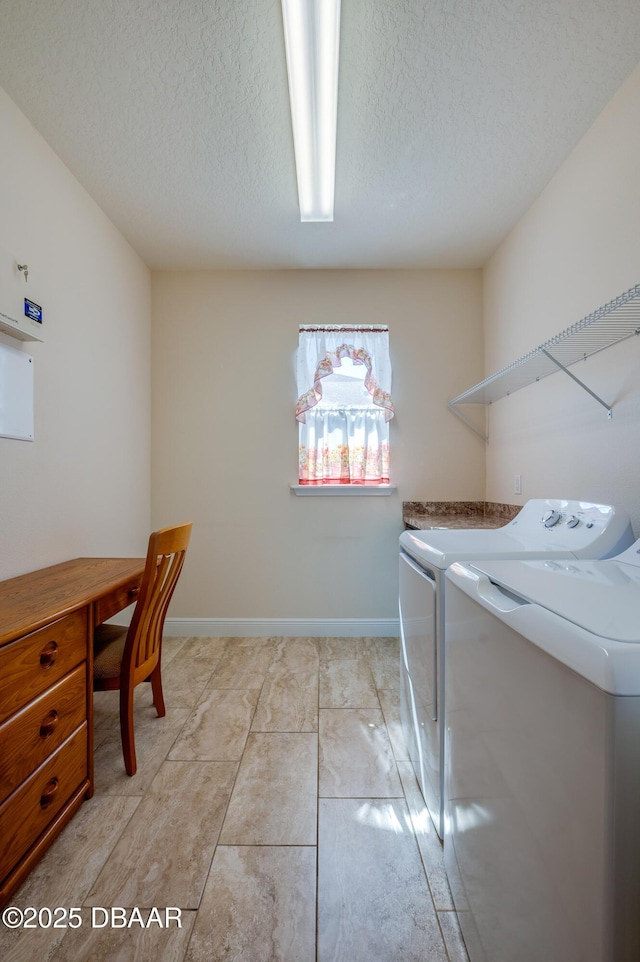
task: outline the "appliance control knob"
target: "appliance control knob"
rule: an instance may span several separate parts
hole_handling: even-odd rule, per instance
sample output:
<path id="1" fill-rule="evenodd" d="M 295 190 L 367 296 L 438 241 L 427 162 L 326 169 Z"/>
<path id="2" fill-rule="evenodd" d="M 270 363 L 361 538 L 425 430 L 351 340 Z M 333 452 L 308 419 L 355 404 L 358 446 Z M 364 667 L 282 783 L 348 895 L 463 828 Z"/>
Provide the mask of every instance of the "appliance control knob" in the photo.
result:
<path id="1" fill-rule="evenodd" d="M 560 520 L 561 516 L 560 512 L 556 510 L 550 510 L 544 513 L 541 520 L 545 525 L 545 527 L 550 528 L 557 524 Z"/>
<path id="2" fill-rule="evenodd" d="M 580 519 L 575 516 L 571 516 L 566 520 L 566 525 L 571 528 L 577 527 L 580 523 Z"/>

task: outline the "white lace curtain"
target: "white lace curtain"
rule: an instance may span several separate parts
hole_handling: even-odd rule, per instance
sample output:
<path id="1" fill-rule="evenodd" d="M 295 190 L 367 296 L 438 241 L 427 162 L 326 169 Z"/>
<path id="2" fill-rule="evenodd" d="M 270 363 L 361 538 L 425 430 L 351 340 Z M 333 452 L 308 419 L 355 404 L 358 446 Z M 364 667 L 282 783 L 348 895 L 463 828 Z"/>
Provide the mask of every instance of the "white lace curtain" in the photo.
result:
<path id="1" fill-rule="evenodd" d="M 389 421 L 394 415 L 391 393 L 391 371 L 387 327 L 346 326 L 304 327 L 300 328 L 297 362 L 298 400 L 296 406 L 296 417 L 299 422 L 299 480 L 301 484 L 377 484 L 389 482 Z M 364 385 L 372 401 L 367 405 L 321 405 L 323 395 L 322 380 L 339 368 L 345 356 L 366 368 Z"/>

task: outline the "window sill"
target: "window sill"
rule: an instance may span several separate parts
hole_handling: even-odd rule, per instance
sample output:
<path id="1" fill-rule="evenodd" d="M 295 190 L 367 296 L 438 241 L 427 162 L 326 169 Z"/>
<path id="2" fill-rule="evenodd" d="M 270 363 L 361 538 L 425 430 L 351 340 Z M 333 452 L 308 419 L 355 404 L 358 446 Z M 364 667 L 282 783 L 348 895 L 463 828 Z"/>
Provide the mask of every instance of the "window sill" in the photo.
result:
<path id="1" fill-rule="evenodd" d="M 386 496 L 391 495 L 397 491 L 397 485 L 393 484 L 368 485 L 346 484 L 324 485 L 309 485 L 291 484 L 290 489 L 297 496 L 348 496 L 352 497 L 365 496 Z"/>

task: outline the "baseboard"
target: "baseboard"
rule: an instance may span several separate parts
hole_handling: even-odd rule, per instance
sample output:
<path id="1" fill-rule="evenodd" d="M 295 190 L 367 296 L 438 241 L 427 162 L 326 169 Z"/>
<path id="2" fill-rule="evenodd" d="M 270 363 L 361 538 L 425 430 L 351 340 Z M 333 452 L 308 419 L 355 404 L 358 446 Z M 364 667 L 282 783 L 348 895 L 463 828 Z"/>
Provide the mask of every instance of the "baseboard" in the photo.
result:
<path id="1" fill-rule="evenodd" d="M 164 628 L 164 635 L 172 637 L 334 637 L 399 637 L 399 619 L 248 619 L 234 618 L 228 619 L 166 618 Z"/>

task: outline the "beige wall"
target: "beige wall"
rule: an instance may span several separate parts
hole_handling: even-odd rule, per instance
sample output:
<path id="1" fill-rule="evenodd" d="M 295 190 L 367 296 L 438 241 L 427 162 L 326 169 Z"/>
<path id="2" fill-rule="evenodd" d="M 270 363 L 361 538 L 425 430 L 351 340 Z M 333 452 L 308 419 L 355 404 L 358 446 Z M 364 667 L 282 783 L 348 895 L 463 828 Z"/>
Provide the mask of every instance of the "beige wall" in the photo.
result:
<path id="1" fill-rule="evenodd" d="M 544 191 L 489 262 L 484 273 L 484 313 L 487 374 L 492 373 L 640 282 L 640 67 L 623 86 Z M 640 338 L 632 338 L 574 367 L 573 371 L 597 394 L 614 406 L 610 422 L 604 409 L 560 372 L 491 406 L 490 441 L 487 450 L 487 498 L 517 503 L 535 496 L 574 497 L 614 503 L 630 512 L 636 535 L 640 535 Z M 513 475 L 522 474 L 522 498 L 513 495 Z"/>
<path id="2" fill-rule="evenodd" d="M 0 335 L 2 343 L 26 351 L 34 356 L 35 441 L 29 442 L 0 438 L 0 579 L 75 556 L 143 554 L 150 523 L 150 282 L 146 267 L 5 94 L 0 89 L 0 248 L 29 264 L 29 284 L 38 291 L 44 310 L 45 343 L 22 344 L 12 337 Z"/>
<path id="3" fill-rule="evenodd" d="M 160 273 L 153 276 L 149 298 L 149 271 L 12 103 L 0 91 L 0 247 L 27 261 L 45 309 L 45 344 L 23 345 L 35 358 L 35 443 L 0 439 L 0 578 L 80 554 L 132 554 L 143 550 L 149 528 L 190 517 L 195 523 L 193 544 L 171 613 L 177 618 L 394 618 L 396 613 L 396 552 L 403 499 L 484 499 L 515 502 L 546 495 L 607 500 L 628 509 L 640 534 L 640 486 L 637 479 L 640 444 L 640 340 L 633 339 L 582 364 L 578 373 L 599 394 L 614 403 L 614 419 L 560 373 L 492 406 L 485 486 L 485 445 L 447 410 L 445 401 L 639 281 L 640 244 L 640 69 L 633 74 L 546 189 L 495 254 L 484 271 L 311 271 Z M 294 356 L 299 322 L 389 323 L 397 416 L 391 424 L 392 474 L 399 492 L 388 498 L 295 498 L 288 488 L 296 477 Z M 523 496 L 512 493 L 515 473 L 522 474 Z"/>
<path id="4" fill-rule="evenodd" d="M 401 527 L 401 500 L 484 498 L 484 445 L 446 408 L 446 401 L 482 375 L 481 281 L 480 271 L 290 271 L 266 272 L 156 273 L 152 279 L 153 349 L 153 413 L 152 514 L 154 526 L 190 519 L 195 523 L 192 545 L 172 608 L 173 617 L 270 619 L 395 618 L 397 611 L 397 540 Z M 299 323 L 389 323 L 396 417 L 391 423 L 391 475 L 399 490 L 392 497 L 300 498 L 290 493 L 289 484 L 297 480 L 297 427 L 293 413 L 295 398 L 294 361 Z"/>

